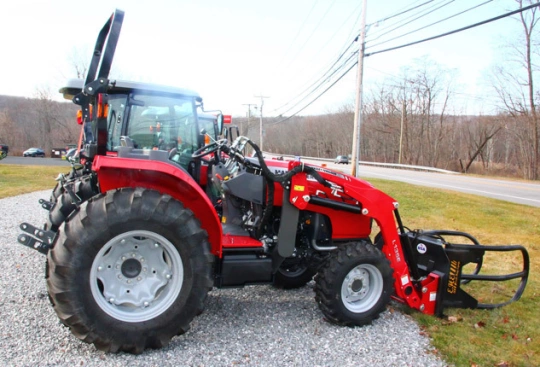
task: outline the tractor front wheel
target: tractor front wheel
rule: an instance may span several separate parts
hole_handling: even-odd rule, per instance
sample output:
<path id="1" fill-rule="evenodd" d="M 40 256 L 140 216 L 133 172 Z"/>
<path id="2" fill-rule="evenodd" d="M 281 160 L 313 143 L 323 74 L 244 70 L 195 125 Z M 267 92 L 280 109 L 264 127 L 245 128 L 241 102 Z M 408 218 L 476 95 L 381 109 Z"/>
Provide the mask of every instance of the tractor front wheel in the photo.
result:
<path id="1" fill-rule="evenodd" d="M 345 244 L 334 250 L 325 264 L 319 271 L 315 278 L 316 284 L 315 290 L 317 303 L 325 316 L 328 320 L 339 325 L 360 326 L 368 324 L 378 317 L 385 309 L 393 292 L 393 272 L 387 259 L 377 248 L 367 241 L 362 241 Z"/>
<path id="2" fill-rule="evenodd" d="M 78 338 L 108 352 L 122 351 L 137 354 L 148 348 L 160 348 L 166 345 L 173 336 L 186 332 L 192 319 L 202 311 L 207 294 L 212 286 L 213 257 L 210 253 L 207 235 L 191 212 L 180 203 L 169 196 L 151 190 L 137 189 L 122 189 L 94 197 L 83 204 L 60 228 L 58 239 L 48 255 L 49 275 L 47 282 L 48 290 L 58 316 Z"/>

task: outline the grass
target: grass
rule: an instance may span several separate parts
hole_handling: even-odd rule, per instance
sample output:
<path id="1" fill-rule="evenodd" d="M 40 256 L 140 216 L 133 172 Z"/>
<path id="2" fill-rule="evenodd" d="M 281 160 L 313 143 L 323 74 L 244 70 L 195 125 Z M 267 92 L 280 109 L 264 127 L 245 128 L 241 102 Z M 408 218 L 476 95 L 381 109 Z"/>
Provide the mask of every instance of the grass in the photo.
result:
<path id="1" fill-rule="evenodd" d="M 55 179 L 60 172 L 67 173 L 71 167 L 45 166 L 36 166 L 10 165 L 0 164 L 0 199 L 3 198 L 46 189 L 52 189 L 56 184 Z"/>
<path id="2" fill-rule="evenodd" d="M 444 318 L 428 316 L 409 309 L 402 308 L 419 322 L 424 332 L 432 338 L 432 344 L 449 363 L 459 366 L 540 366 L 540 322 L 538 318 L 538 303 L 540 295 L 539 271 L 540 261 L 540 208 L 536 208 L 482 197 L 382 180 L 371 180 L 375 186 L 400 201 L 400 213 L 405 225 L 412 229 L 445 229 L 469 232 L 483 244 L 521 244 L 527 248 L 530 258 L 530 271 L 528 285 L 520 301 L 495 310 L 446 309 Z M 481 302 L 491 302 L 500 298 L 509 299 L 518 281 L 504 282 L 477 282 L 463 288 Z M 482 273 L 510 273 L 520 271 L 521 257 L 499 253 L 485 255 Z"/>
<path id="3" fill-rule="evenodd" d="M 398 200 L 400 204 L 400 213 L 405 225 L 410 228 L 459 230 L 471 233 L 483 244 L 522 244 L 528 249 L 531 261 L 529 283 L 521 300 L 500 309 L 490 310 L 447 309 L 445 318 L 424 315 L 408 308 L 397 306 L 403 311 L 411 315 L 420 325 L 424 333 L 432 338 L 432 344 L 447 362 L 456 366 L 540 366 L 540 323 L 538 316 L 538 304 L 540 300 L 540 255 L 540 209 L 477 196 L 383 180 L 370 180 L 375 186 Z M 38 190 L 53 189 L 58 172 L 63 172 L 61 167 L 0 165 L 0 198 L 17 195 Z M 488 302 L 500 296 L 508 296 L 513 290 L 516 283 L 506 282 L 502 283 L 483 283 L 479 286 L 470 285 L 471 293 L 482 302 Z M 513 272 L 518 270 L 520 260 L 507 254 L 495 256 L 486 256 L 483 271 Z"/>

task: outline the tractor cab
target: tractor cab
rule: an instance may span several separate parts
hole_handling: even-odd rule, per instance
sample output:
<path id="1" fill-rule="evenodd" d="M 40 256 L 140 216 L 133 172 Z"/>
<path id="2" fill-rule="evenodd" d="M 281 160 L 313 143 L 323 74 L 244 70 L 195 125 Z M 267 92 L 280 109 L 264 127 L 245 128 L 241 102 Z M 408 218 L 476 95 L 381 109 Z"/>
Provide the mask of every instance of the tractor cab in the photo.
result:
<path id="1" fill-rule="evenodd" d="M 89 118 L 85 128 L 85 144 L 94 142 L 105 147 L 106 155 L 116 156 L 120 147 L 124 144 L 143 151 L 162 150 L 169 152 L 170 159 L 184 168 L 200 183 L 205 180 L 205 172 L 204 161 L 192 159 L 193 152 L 205 145 L 208 139 L 217 139 L 221 131 L 221 119 L 218 114 L 205 113 L 202 108 L 202 99 L 199 94 L 191 90 L 146 83 L 122 81 L 111 82 L 106 92 L 106 104 L 101 108 L 106 132 L 106 139 L 99 140 L 98 125 L 99 117 L 93 116 L 93 105 L 89 107 Z M 66 99 L 72 100 L 83 87 L 83 79 L 71 79 L 60 91 Z"/>

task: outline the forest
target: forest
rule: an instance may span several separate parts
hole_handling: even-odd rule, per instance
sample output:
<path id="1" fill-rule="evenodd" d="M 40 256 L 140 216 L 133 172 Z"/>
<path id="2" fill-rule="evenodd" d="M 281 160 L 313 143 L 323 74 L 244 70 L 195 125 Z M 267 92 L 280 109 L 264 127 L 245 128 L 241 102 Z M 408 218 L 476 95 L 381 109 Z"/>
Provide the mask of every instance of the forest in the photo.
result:
<path id="1" fill-rule="evenodd" d="M 407 79 L 391 81 L 365 93 L 361 127 L 360 161 L 407 164 L 441 168 L 461 172 L 523 178 L 533 180 L 538 180 L 538 117 L 525 104 L 521 107 L 517 102 L 512 108 L 494 115 L 481 115 L 471 116 L 454 114 L 446 108 L 452 98 L 451 73 L 442 69 L 432 69 L 433 63 L 421 62 L 413 68 L 406 70 Z M 0 96 L 0 143 L 10 145 L 10 155 L 18 155 L 31 146 L 42 147 L 49 157 L 52 148 L 58 148 L 77 142 L 80 127 L 76 122 L 77 106 L 70 102 L 55 102 L 47 91 L 42 91 L 34 98 Z M 334 112 L 315 116 L 265 117 L 263 121 L 264 141 L 264 150 L 275 153 L 327 158 L 351 154 L 353 137 L 354 105 L 342 105 Z M 259 144 L 259 118 L 233 117 L 233 122 L 243 133 Z"/>
<path id="2" fill-rule="evenodd" d="M 400 75 L 390 77 L 371 88 L 363 91 L 360 142 L 360 161 L 409 164 L 448 169 L 461 172 L 513 177 L 534 180 L 540 179 L 540 117 L 536 107 L 540 101 L 540 91 L 537 87 L 539 66 L 539 44 L 537 8 L 516 15 L 514 20 L 520 23 L 522 32 L 504 47 L 504 56 L 491 70 L 490 83 L 498 101 L 496 113 L 482 115 L 468 115 L 461 113 L 453 98 L 461 92 L 455 81 L 454 71 L 425 58 L 419 58 L 414 64 L 403 67 Z M 37 89 L 34 98 L 0 96 L 0 143 L 10 145 L 10 154 L 15 155 L 32 146 L 42 147 L 49 156 L 51 149 L 78 142 L 79 128 L 75 121 L 77 107 L 72 102 L 55 102 L 49 89 Z M 275 153 L 327 158 L 352 154 L 352 148 L 355 105 L 345 103 L 326 114 L 311 116 L 265 116 L 263 122 L 264 150 Z M 258 117 L 247 118 L 242 116 L 232 119 L 244 134 L 259 144 L 260 126 Z M 73 65 L 78 77 L 84 74 L 85 66 Z M 531 1 L 516 0 L 520 6 Z"/>
<path id="3" fill-rule="evenodd" d="M 46 156 L 50 157 L 51 149 L 56 148 L 64 148 L 69 144 L 77 144 L 80 128 L 76 121 L 77 106 L 70 102 L 57 102 L 53 100 L 50 92 L 46 90 L 41 90 L 36 93 L 36 98 L 30 98 L 7 96 L 0 96 L 0 143 L 9 145 L 9 155 L 22 155 L 23 151 L 31 147 L 38 147 L 44 149 Z"/>

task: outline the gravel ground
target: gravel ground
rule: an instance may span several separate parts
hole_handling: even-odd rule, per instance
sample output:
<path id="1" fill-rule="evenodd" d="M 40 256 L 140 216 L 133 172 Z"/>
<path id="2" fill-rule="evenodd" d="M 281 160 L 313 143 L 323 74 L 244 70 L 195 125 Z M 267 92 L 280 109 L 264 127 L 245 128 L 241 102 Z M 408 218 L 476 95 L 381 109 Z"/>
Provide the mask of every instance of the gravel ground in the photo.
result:
<path id="1" fill-rule="evenodd" d="M 38 198 L 48 198 L 50 190 L 0 200 L 0 259 L 3 270 L 0 277 L 0 366 L 229 366 L 446 366 L 445 362 L 435 355 L 428 339 L 411 318 L 391 309 L 385 312 L 372 325 L 359 328 L 339 327 L 325 322 L 314 300 L 313 282 L 299 290 L 289 291 L 277 290 L 269 286 L 252 286 L 241 289 L 212 290 L 209 295 L 205 312 L 194 320 L 190 332 L 173 339 L 167 348 L 147 351 L 137 356 L 126 354 L 106 354 L 72 336 L 68 329 L 60 324 L 48 300 L 44 275 L 45 257 L 37 252 L 17 244 L 18 225 L 23 221 L 38 225 L 44 222 L 45 212 L 38 204 Z"/>

